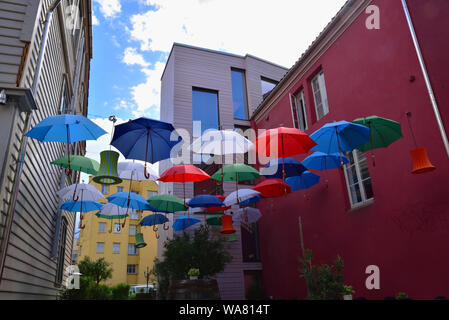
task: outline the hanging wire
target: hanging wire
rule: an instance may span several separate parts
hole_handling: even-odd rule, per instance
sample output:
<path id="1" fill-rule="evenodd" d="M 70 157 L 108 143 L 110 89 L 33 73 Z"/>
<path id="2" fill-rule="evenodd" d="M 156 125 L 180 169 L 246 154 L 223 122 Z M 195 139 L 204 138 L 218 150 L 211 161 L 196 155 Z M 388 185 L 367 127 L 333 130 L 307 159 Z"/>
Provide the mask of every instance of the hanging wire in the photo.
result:
<path id="1" fill-rule="evenodd" d="M 411 116 L 411 112 L 406 112 L 407 120 L 410 131 L 411 132 L 415 147 L 416 149 L 417 147 L 417 145 L 415 136 L 413 130 L 411 126 L 410 120 Z"/>

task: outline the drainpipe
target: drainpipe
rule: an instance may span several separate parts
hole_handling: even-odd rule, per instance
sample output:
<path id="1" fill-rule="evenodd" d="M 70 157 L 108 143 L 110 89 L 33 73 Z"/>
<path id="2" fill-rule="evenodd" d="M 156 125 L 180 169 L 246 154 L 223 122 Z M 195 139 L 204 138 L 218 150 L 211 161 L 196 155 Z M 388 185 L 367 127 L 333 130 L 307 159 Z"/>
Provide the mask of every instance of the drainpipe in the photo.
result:
<path id="1" fill-rule="evenodd" d="M 401 0 L 403 8 L 408 25 L 415 48 L 422 71 L 429 96 L 435 115 L 438 125 L 443 141 L 448 156 L 449 158 L 449 143 L 443 123 L 440 114 L 436 99 L 434 95 L 433 91 L 424 61 L 419 44 L 408 8 L 406 0 Z"/>
<path id="2" fill-rule="evenodd" d="M 28 139 L 24 134 L 30 130 L 31 122 L 31 111 L 27 112 L 20 149 L 20 157 L 14 182 L 12 189 L 12 194 L 11 203 L 8 210 L 7 219 L 8 219 L 5 231 L 1 249 L 0 272 L 0 284 L 3 278 L 3 274 L 7 253 L 14 216 L 19 190 L 24 158 L 25 158 Z M 42 69 L 43 59 L 45 55 L 46 48 L 49 30 L 53 14 L 55 10 L 62 0 L 55 0 L 53 4 L 50 8 L 47 14 L 45 23 L 44 32 L 42 40 L 32 88 L 32 94 L 35 99 L 40 78 L 40 74 Z"/>

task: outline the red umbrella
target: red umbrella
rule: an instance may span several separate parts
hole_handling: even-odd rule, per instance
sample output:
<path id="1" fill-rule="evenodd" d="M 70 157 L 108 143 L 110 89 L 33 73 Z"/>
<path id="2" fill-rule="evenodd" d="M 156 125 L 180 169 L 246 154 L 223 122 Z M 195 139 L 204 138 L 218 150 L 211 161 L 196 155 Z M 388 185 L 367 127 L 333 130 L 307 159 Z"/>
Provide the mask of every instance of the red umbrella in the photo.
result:
<path id="1" fill-rule="evenodd" d="M 295 128 L 281 127 L 267 130 L 258 137 L 255 144 L 257 153 L 264 156 L 281 158 L 290 157 L 294 155 L 307 153 L 311 148 L 317 145 L 305 132 Z M 283 165 L 283 180 L 285 180 L 284 162 Z"/>
<path id="2" fill-rule="evenodd" d="M 163 172 L 158 181 L 167 182 L 179 182 L 177 183 L 194 182 L 203 181 L 208 179 L 211 177 L 207 173 L 197 167 L 193 165 L 176 165 L 167 170 Z M 185 202 L 185 183 L 184 185 L 184 204 Z"/>
<path id="3" fill-rule="evenodd" d="M 256 185 L 253 189 L 259 192 L 260 192 L 260 196 L 265 197 L 277 197 L 285 195 L 292 192 L 290 186 L 281 180 L 279 179 L 266 179 L 266 180 Z"/>
<path id="4" fill-rule="evenodd" d="M 210 207 L 205 210 L 209 211 L 223 211 L 227 210 L 231 208 L 231 206 L 227 206 L 223 207 Z M 224 200 L 226 197 L 222 195 L 215 195 L 216 197 L 220 199 L 220 201 L 224 202 Z"/>

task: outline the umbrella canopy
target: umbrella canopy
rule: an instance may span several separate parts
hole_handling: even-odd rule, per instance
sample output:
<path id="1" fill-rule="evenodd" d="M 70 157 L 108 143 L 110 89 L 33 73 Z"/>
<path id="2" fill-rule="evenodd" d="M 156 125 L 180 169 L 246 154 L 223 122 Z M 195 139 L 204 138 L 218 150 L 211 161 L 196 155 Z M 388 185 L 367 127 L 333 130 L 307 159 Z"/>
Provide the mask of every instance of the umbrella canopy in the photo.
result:
<path id="1" fill-rule="evenodd" d="M 127 211 L 127 209 L 119 206 L 112 203 L 108 203 L 104 205 L 103 206 L 99 212 L 95 213 L 98 218 L 109 219 L 107 220 L 116 219 L 122 219 L 128 216 L 128 213 L 131 213 L 135 211 L 131 209 Z"/>
<path id="2" fill-rule="evenodd" d="M 395 141 L 402 137 L 401 129 L 401 125 L 397 122 L 392 120 L 380 117 L 374 115 L 369 117 L 359 118 L 354 120 L 353 123 L 365 126 L 370 129 L 370 138 L 368 142 L 357 147 L 357 149 L 363 152 L 374 149 L 379 148 L 384 148 L 388 146 Z"/>
<path id="3" fill-rule="evenodd" d="M 247 152 L 251 149 L 255 147 L 253 143 L 237 132 L 232 130 L 218 130 L 212 129 L 206 131 L 203 135 L 194 141 L 188 148 L 195 153 L 204 154 L 224 155 L 229 154 L 242 154 Z"/>
<path id="4" fill-rule="evenodd" d="M 251 198 L 258 196 L 260 192 L 255 190 L 249 189 L 241 189 L 239 190 L 231 193 L 225 198 L 224 203 L 224 204 L 228 206 L 236 204 L 244 201 Z"/>
<path id="5" fill-rule="evenodd" d="M 323 170 L 338 168 L 341 166 L 341 161 L 342 159 L 344 165 L 350 162 L 345 155 L 341 155 L 341 158 L 339 153 L 326 154 L 322 152 L 316 151 L 302 161 L 303 165 L 310 169 Z"/>
<path id="6" fill-rule="evenodd" d="M 259 191 L 261 196 L 266 197 L 275 197 L 282 196 L 284 195 L 292 192 L 290 186 L 279 179 L 266 179 L 266 180 L 256 185 L 253 189 L 254 190 Z"/>
<path id="7" fill-rule="evenodd" d="M 324 125 L 319 129 L 309 136 L 318 144 L 311 149 L 313 150 L 329 154 L 350 151 L 369 141 L 370 135 L 370 129 L 365 126 L 345 121 L 337 121 L 339 122 L 328 123 Z"/>
<path id="8" fill-rule="evenodd" d="M 162 214 L 151 214 L 149 215 L 148 215 L 141 220 L 139 224 L 142 226 L 152 226 L 160 224 L 163 224 L 169 221 L 169 219 Z"/>
<path id="9" fill-rule="evenodd" d="M 102 205 L 102 204 L 99 203 L 94 201 L 77 201 L 69 200 L 61 205 L 60 209 L 71 212 L 86 212 L 95 211 L 101 209 Z"/>
<path id="10" fill-rule="evenodd" d="M 294 128 L 279 127 L 277 128 L 267 130 L 258 137 L 256 141 L 256 149 L 259 154 L 269 157 L 290 157 L 294 155 L 306 153 L 317 144 L 304 132 L 298 129 Z"/>
<path id="11" fill-rule="evenodd" d="M 289 157 L 287 158 L 282 158 L 271 160 L 265 167 L 261 173 L 268 178 L 278 178 L 282 179 L 283 175 L 282 164 L 284 164 L 284 170 L 286 177 L 294 176 L 298 176 L 308 169 L 302 164 L 294 158 Z"/>
<path id="12" fill-rule="evenodd" d="M 253 197 L 243 201 L 239 202 L 239 205 L 243 206 L 246 205 L 250 205 L 259 201 L 259 200 L 263 198 L 263 197 L 259 196 L 261 195 L 257 195 Z"/>
<path id="13" fill-rule="evenodd" d="M 236 181 L 253 180 L 261 176 L 259 172 L 254 168 L 250 166 L 243 164 L 230 164 L 224 166 L 212 175 L 212 179 L 220 181 L 220 180 L 227 181 Z M 221 177 L 223 171 L 223 179 Z"/>
<path id="14" fill-rule="evenodd" d="M 107 197 L 108 201 L 121 207 L 138 210 L 148 210 L 152 211 L 153 209 L 148 203 L 146 199 L 139 195 L 133 192 L 117 192 Z"/>
<path id="15" fill-rule="evenodd" d="M 76 155 L 70 155 L 70 165 L 72 170 L 80 171 L 89 174 L 96 175 L 99 169 L 100 164 L 96 161 L 87 157 Z M 64 156 L 50 163 L 68 169 L 69 165 L 69 156 Z"/>
<path id="16" fill-rule="evenodd" d="M 29 131 L 25 135 L 43 142 L 64 142 L 71 143 L 79 141 L 92 140 L 96 140 L 107 132 L 87 118 L 81 115 L 62 114 L 60 115 L 51 116 L 42 120 Z"/>
<path id="17" fill-rule="evenodd" d="M 190 199 L 188 203 L 187 203 L 189 207 L 197 208 L 199 207 L 203 208 L 214 207 L 222 207 L 225 205 L 224 204 L 220 199 L 215 196 L 211 195 L 197 195 Z"/>
<path id="18" fill-rule="evenodd" d="M 64 200 L 72 199 L 72 200 L 76 201 L 80 199 L 83 201 L 96 201 L 100 199 L 105 199 L 104 195 L 99 191 L 92 185 L 88 184 L 73 184 L 60 190 L 56 194 Z"/>
<path id="19" fill-rule="evenodd" d="M 177 182 L 181 183 L 203 181 L 208 179 L 211 177 L 207 173 L 193 165 L 176 165 L 163 172 L 158 180 L 164 182 Z"/>
<path id="20" fill-rule="evenodd" d="M 308 171 L 305 171 L 301 176 L 291 177 L 290 177 L 286 179 L 286 183 L 290 186 L 293 191 L 301 190 L 302 189 L 306 189 L 318 183 L 320 179 L 320 176 L 315 174 Z"/>
<path id="21" fill-rule="evenodd" d="M 185 216 L 181 216 L 177 218 L 173 224 L 173 229 L 174 231 L 178 231 L 183 230 L 195 224 L 200 222 L 200 220 L 196 218 Z"/>
<path id="22" fill-rule="evenodd" d="M 161 195 L 157 195 L 150 198 L 148 200 L 149 205 L 153 208 L 153 211 L 159 212 L 172 213 L 187 210 L 188 207 L 184 205 L 184 203 L 182 199 L 173 195 L 163 194 Z"/>
<path id="23" fill-rule="evenodd" d="M 254 223 L 258 221 L 261 217 L 262 215 L 259 209 L 249 207 L 245 207 L 238 210 L 234 213 L 233 218 L 238 219 L 248 224 L 249 223 Z"/>
<path id="24" fill-rule="evenodd" d="M 117 167 L 119 176 L 122 179 L 138 181 L 152 180 L 155 181 L 159 178 L 158 174 L 151 168 L 147 168 L 147 172 L 150 173 L 148 179 L 145 175 L 145 169 L 144 165 L 140 163 L 128 162 L 119 162 Z"/>
<path id="25" fill-rule="evenodd" d="M 206 211 L 212 212 L 215 211 L 223 211 L 227 210 L 231 208 L 231 206 L 217 206 L 215 207 L 207 207 Z M 224 201 L 226 197 L 222 195 L 215 195 L 220 201 L 224 202 Z"/>
<path id="26" fill-rule="evenodd" d="M 207 224 L 217 226 L 222 225 L 222 221 L 221 217 L 224 215 L 220 214 L 215 214 L 217 215 L 212 215 L 206 218 L 206 222 Z"/>

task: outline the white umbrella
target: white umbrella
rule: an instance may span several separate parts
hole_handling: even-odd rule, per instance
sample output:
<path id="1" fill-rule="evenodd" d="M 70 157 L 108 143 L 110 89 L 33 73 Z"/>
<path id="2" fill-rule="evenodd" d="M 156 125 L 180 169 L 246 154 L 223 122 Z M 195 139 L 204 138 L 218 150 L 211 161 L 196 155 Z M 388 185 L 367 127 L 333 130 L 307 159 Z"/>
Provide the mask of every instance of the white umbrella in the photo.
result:
<path id="1" fill-rule="evenodd" d="M 255 208 L 249 207 L 238 209 L 233 215 L 234 218 L 239 219 L 247 224 L 257 222 L 261 217 L 262 216 L 260 210 Z"/>
<path id="2" fill-rule="evenodd" d="M 76 201 L 80 200 L 85 201 L 96 201 L 105 198 L 103 194 L 94 187 L 93 185 L 81 183 L 82 184 L 73 184 L 58 191 L 57 195 L 64 200 L 70 199 Z"/>
<path id="3" fill-rule="evenodd" d="M 135 212 L 135 210 L 130 208 L 124 208 L 112 203 L 107 203 L 101 208 L 99 212 L 96 213 L 96 216 L 100 218 L 111 220 L 111 228 L 109 232 L 110 234 L 112 231 L 112 220 L 114 219 L 118 219 L 119 221 L 119 229 L 121 224 L 120 219 L 123 219 L 127 217 L 129 213 L 131 213 Z"/>
<path id="4" fill-rule="evenodd" d="M 206 131 L 203 135 L 195 140 L 188 148 L 195 153 L 204 154 L 224 155 L 229 154 L 242 154 L 247 152 L 251 149 L 255 147 L 253 143 L 249 140 L 237 132 L 232 130 L 218 130 L 212 129 Z"/>
<path id="5" fill-rule="evenodd" d="M 120 178 L 128 180 L 140 181 L 147 180 L 151 180 L 156 181 L 159 177 L 157 173 L 151 168 L 147 168 L 147 172 L 150 174 L 150 178 L 146 178 L 144 172 L 144 165 L 140 163 L 130 162 L 119 162 L 117 167 L 119 176 Z"/>
<path id="6" fill-rule="evenodd" d="M 250 189 L 241 189 L 233 192 L 226 197 L 224 201 L 225 205 L 229 206 L 232 205 L 237 204 L 246 200 L 254 197 L 260 194 L 258 191 Z"/>

